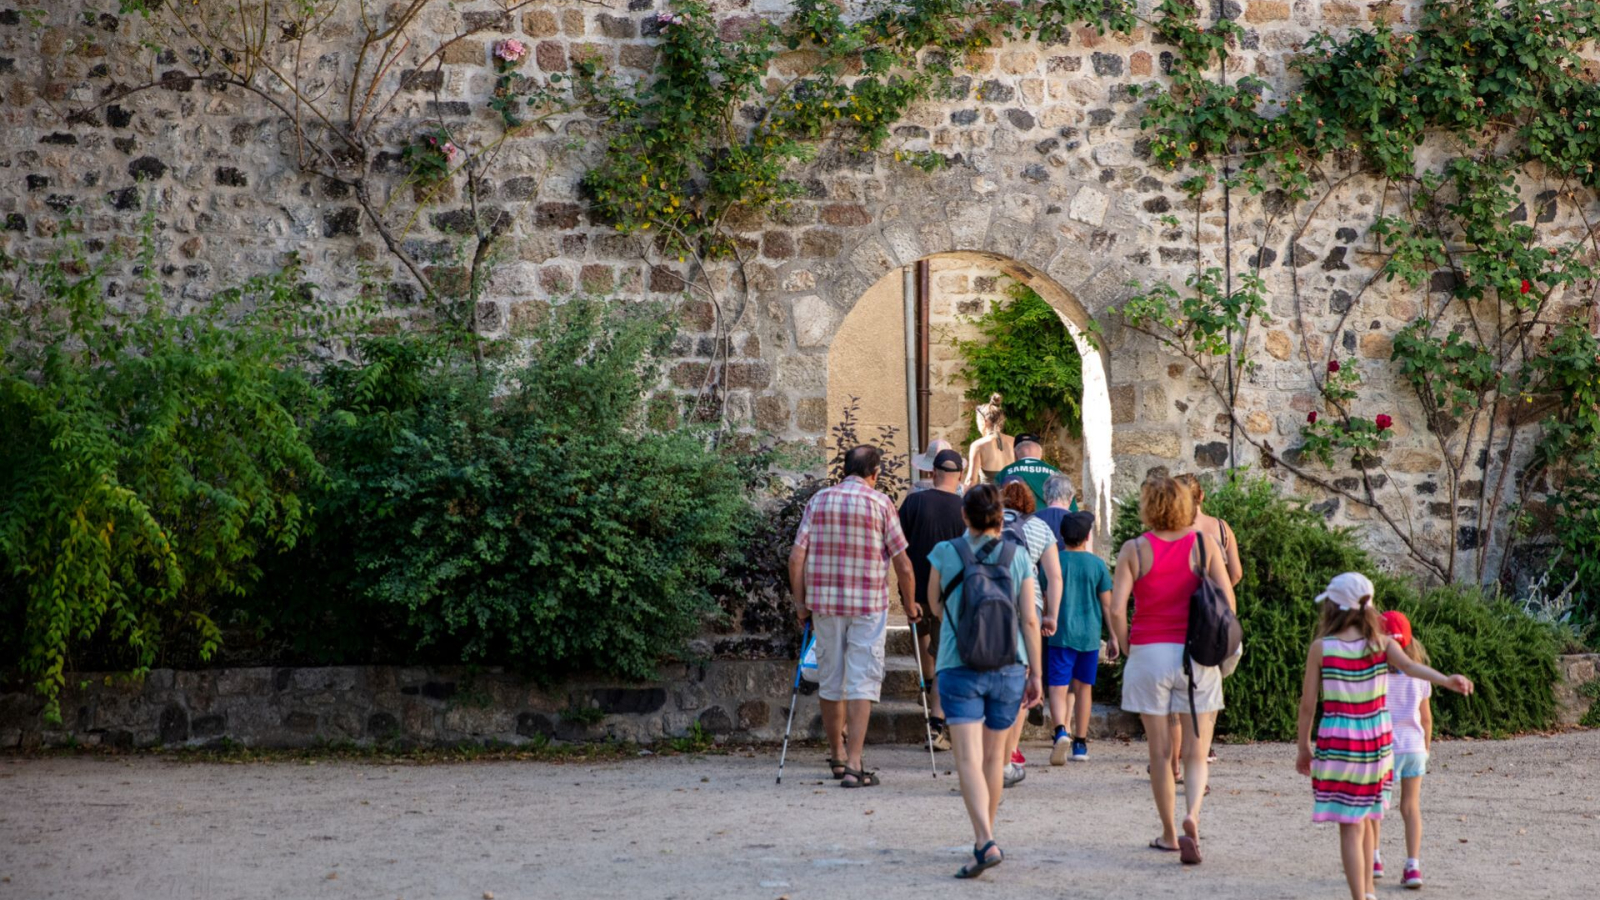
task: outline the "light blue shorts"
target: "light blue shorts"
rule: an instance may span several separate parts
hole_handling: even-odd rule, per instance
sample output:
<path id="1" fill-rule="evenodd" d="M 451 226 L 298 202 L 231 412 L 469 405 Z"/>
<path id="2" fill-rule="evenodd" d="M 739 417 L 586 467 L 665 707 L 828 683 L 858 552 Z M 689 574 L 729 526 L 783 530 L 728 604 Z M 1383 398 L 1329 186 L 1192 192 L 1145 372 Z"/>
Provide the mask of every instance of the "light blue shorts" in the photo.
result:
<path id="1" fill-rule="evenodd" d="M 1395 755 L 1394 768 L 1394 779 L 1398 781 L 1408 778 L 1423 777 L 1426 773 L 1429 755 L 1426 751 L 1416 753 L 1400 753 Z"/>
<path id="2" fill-rule="evenodd" d="M 1010 728 L 1017 718 L 1026 687 L 1026 668 L 1018 663 L 995 670 L 979 671 L 961 666 L 938 671 L 937 684 L 947 723 L 953 726 L 982 722 L 989 730 L 1002 731 Z"/>

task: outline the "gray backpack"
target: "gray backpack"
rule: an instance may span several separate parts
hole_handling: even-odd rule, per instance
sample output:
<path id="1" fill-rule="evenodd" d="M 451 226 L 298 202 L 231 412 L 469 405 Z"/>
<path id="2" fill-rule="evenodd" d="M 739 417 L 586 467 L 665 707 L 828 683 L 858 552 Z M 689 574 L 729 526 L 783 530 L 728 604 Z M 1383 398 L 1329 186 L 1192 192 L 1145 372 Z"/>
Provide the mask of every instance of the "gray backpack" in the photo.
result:
<path id="1" fill-rule="evenodd" d="M 957 537 L 952 541 L 963 565 L 959 581 L 963 591 L 955 633 L 957 651 L 964 667 L 980 671 L 994 670 L 1016 663 L 1018 618 L 1010 567 L 1018 546 L 1010 541 L 991 541 L 983 546 L 975 556 L 965 537 Z M 980 562 L 993 552 L 997 542 L 1002 548 L 994 562 Z"/>

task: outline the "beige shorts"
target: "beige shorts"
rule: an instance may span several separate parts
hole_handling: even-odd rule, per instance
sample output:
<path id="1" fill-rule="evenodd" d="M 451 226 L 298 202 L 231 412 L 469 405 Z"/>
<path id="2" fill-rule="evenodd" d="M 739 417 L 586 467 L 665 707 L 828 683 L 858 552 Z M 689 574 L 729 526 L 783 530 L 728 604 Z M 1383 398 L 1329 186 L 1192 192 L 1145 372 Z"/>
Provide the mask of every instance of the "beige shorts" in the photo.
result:
<path id="1" fill-rule="evenodd" d="M 813 615 L 819 687 L 819 696 L 825 700 L 879 700 L 885 668 L 884 662 L 887 610 L 872 615 L 858 616 Z"/>
<path id="2" fill-rule="evenodd" d="M 1176 643 L 1136 644 L 1130 648 L 1122 674 L 1122 708 L 1127 712 L 1144 715 L 1161 715 L 1190 712 L 1188 689 L 1189 683 L 1183 665 L 1184 645 Z M 1195 665 L 1195 710 L 1202 714 L 1223 710 L 1222 674 L 1219 668 Z"/>

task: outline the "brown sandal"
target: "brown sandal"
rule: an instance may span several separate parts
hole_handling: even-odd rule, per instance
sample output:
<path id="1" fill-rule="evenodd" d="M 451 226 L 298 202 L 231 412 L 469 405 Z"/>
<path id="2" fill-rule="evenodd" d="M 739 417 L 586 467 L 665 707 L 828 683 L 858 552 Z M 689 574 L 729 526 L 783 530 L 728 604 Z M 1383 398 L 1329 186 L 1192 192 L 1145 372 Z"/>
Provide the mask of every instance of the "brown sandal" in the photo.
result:
<path id="1" fill-rule="evenodd" d="M 843 778 L 854 778 L 854 782 L 841 779 L 841 786 L 848 789 L 878 786 L 881 782 L 879 778 L 875 772 L 864 770 L 853 770 L 846 767 Z"/>
<path id="2" fill-rule="evenodd" d="M 829 757 L 825 761 L 831 771 L 831 776 L 833 780 L 842 780 L 845 776 L 847 769 L 847 765 L 845 761 Z"/>

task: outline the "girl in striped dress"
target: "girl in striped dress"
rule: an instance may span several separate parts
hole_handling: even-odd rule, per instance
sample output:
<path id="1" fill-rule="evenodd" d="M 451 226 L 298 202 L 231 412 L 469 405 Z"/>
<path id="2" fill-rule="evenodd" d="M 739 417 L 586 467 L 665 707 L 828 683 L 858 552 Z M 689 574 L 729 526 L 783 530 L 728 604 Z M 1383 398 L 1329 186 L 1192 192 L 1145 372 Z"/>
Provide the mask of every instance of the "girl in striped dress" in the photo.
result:
<path id="1" fill-rule="evenodd" d="M 1463 675 L 1446 676 L 1410 658 L 1389 635 L 1373 600 L 1374 586 L 1363 574 L 1351 572 L 1336 576 L 1316 601 L 1324 604 L 1316 633 L 1308 651 L 1299 714 L 1297 772 L 1312 777 L 1314 796 L 1313 821 L 1339 823 L 1343 865 L 1352 900 L 1375 899 L 1372 862 L 1376 848 L 1367 820 L 1382 819 L 1393 774 L 1392 727 L 1387 706 L 1387 665 L 1410 676 L 1465 694 L 1471 694 L 1474 684 Z M 1319 694 L 1324 704 L 1314 752 L 1311 734 Z"/>

